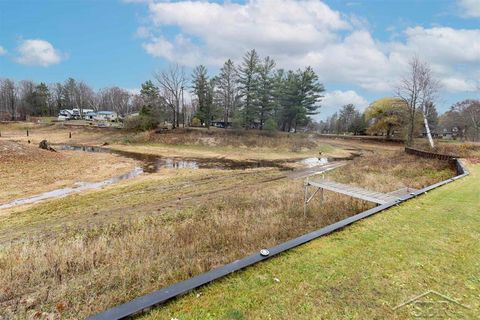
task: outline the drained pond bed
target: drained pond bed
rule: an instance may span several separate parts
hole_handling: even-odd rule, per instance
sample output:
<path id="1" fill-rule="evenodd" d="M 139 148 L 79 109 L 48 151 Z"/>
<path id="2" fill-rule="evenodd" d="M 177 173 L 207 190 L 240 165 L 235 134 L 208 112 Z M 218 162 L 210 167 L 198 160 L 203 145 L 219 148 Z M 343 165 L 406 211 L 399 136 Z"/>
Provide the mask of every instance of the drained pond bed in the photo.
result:
<path id="1" fill-rule="evenodd" d="M 163 169 L 206 169 L 229 170 L 270 167 L 274 167 L 284 169 L 289 169 L 282 161 L 256 160 L 246 161 L 234 160 L 222 158 L 208 158 L 168 157 L 129 151 L 119 150 L 102 147 L 89 146 L 59 145 L 55 147 L 60 150 L 79 151 L 94 153 L 110 153 L 115 154 L 141 162 L 144 171 L 149 173 L 158 172 Z"/>
<path id="2" fill-rule="evenodd" d="M 118 186 L 80 196 L 76 195 L 39 204 L 31 208 L 0 219 L 0 239 L 23 238 L 22 242 L 0 242 L 0 315 L 8 318 L 14 316 L 27 317 L 38 311 L 65 318 L 81 318 L 235 260 L 265 247 L 269 247 L 335 222 L 372 207 L 372 204 L 327 192 L 322 203 L 318 197 L 310 203 L 307 215 L 303 214 L 303 179 L 290 180 L 277 168 L 251 168 L 246 170 L 190 169 L 152 173 Z M 339 180 L 352 176 L 352 182 L 368 188 L 377 186 L 371 182 L 383 179 L 395 187 L 437 182 L 440 176 L 432 173 L 429 169 L 439 169 L 421 161 L 417 163 L 416 175 L 400 168 L 412 166 L 412 159 L 393 154 L 385 156 L 385 165 L 376 154 L 357 158 L 359 171 L 352 167 L 341 174 L 345 167 L 332 171 L 331 177 L 337 175 Z M 422 167 L 427 174 L 422 177 Z"/>

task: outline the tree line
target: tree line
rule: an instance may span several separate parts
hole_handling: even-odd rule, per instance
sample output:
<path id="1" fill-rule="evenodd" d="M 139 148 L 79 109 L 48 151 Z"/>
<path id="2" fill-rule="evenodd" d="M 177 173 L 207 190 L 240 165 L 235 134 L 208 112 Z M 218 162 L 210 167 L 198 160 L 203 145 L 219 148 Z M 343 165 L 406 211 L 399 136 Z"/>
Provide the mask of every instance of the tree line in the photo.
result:
<path id="1" fill-rule="evenodd" d="M 318 130 L 326 133 L 345 134 L 343 133 L 381 135 L 390 138 L 396 137 L 406 140 L 407 144 L 412 144 L 414 137 L 421 135 L 428 137 L 431 147 L 435 147 L 433 137 L 448 135 L 454 138 L 467 139 L 474 141 L 480 140 L 480 100 L 469 99 L 456 103 L 445 113 L 439 116 L 435 106 L 435 101 L 441 88 L 439 81 L 435 79 L 428 63 L 414 56 L 410 61 L 405 74 L 397 86 L 393 97 L 384 97 L 370 104 L 363 114 L 351 104 L 343 106 L 338 112 L 318 124 Z"/>
<path id="2" fill-rule="evenodd" d="M 28 116 L 57 116 L 60 110 L 78 108 L 81 113 L 83 109 L 104 110 L 115 111 L 121 115 L 125 115 L 139 108 L 141 104 L 137 96 L 122 88 L 116 87 L 108 87 L 96 91 L 84 82 L 69 78 L 63 82 L 48 84 L 42 82 L 38 83 L 28 80 L 16 81 L 8 79 L 0 79 L 0 120 L 23 120 Z"/>
<path id="3" fill-rule="evenodd" d="M 308 67 L 294 71 L 275 68 L 276 64 L 274 60 L 268 56 L 262 59 L 254 49 L 245 54 L 241 63 L 237 66 L 230 58 L 225 62 L 217 75 L 211 76 L 204 64 L 195 67 L 190 78 L 185 74 L 184 69 L 176 65 L 172 66 L 167 70 L 154 73 L 154 82 L 149 80 L 142 84 L 141 99 L 146 102 L 143 114 L 160 114 L 176 127 L 183 123 L 202 125 L 208 128 L 213 122 L 218 123 L 225 127 L 230 126 L 236 127 L 274 130 L 293 131 L 299 126 L 304 126 L 311 121 L 310 116 L 316 114 L 323 94 L 325 90 L 312 68 Z M 192 95 L 191 107 L 187 108 L 184 103 L 184 92 L 188 87 Z"/>
<path id="4" fill-rule="evenodd" d="M 178 65 L 172 65 L 163 70 L 153 73 L 153 79 L 143 82 L 139 95 L 118 87 L 108 87 L 96 91 L 84 82 L 69 78 L 63 82 L 48 84 L 25 80 L 17 82 L 11 79 L 0 79 L 0 120 L 23 120 L 27 115 L 38 116 L 56 116 L 60 110 L 71 108 L 115 111 L 123 116 L 139 111 L 139 116 L 129 122 L 131 128 L 152 129 L 162 122 L 170 123 L 173 128 L 190 125 L 200 125 L 208 127 L 213 123 L 226 127 L 265 129 L 269 130 L 296 131 L 298 127 L 315 129 L 325 133 L 362 135 L 367 134 L 403 138 L 410 144 L 415 136 L 426 135 L 433 146 L 432 136 L 447 132 L 461 139 L 480 140 L 480 101 L 472 99 L 461 101 L 455 104 L 445 113 L 439 116 L 434 103 L 441 86 L 433 75 L 428 64 L 417 57 L 412 58 L 406 71 L 391 97 L 382 98 L 372 103 L 362 112 L 349 103 L 324 121 L 314 123 L 310 117 L 318 112 L 325 88 L 312 68 L 289 70 L 277 68 L 274 60 L 268 56 L 262 59 L 254 49 L 247 52 L 240 63 L 236 64 L 229 58 L 215 75 L 211 76 L 205 66 L 201 65 L 194 68 L 191 75 L 187 75 L 184 68 Z M 191 93 L 192 98 L 187 104 L 184 97 L 187 92 Z"/>
<path id="5" fill-rule="evenodd" d="M 339 111 L 326 119 L 316 124 L 316 130 L 329 134 L 375 135 L 384 136 L 388 139 L 397 138 L 403 139 L 409 135 L 410 130 L 409 109 L 406 103 L 397 97 L 384 97 L 373 102 L 362 112 L 352 104 L 342 106 Z M 426 105 L 427 116 L 426 116 L 429 128 L 433 137 L 439 137 L 445 134 L 461 140 L 480 141 L 480 100 L 468 99 L 453 104 L 444 114 L 439 115 L 434 104 L 430 103 Z M 423 110 L 416 110 L 413 136 L 426 136 Z"/>

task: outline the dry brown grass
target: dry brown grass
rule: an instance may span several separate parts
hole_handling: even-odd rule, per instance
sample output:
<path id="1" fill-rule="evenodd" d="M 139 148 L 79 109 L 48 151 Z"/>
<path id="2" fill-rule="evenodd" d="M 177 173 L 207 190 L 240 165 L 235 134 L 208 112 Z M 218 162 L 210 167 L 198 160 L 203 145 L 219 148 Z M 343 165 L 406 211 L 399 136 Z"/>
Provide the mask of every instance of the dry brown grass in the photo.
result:
<path id="1" fill-rule="evenodd" d="M 38 146 L 6 141 L 0 141 L 0 204 L 19 198 L 73 185 L 75 182 L 82 181 L 95 182 L 125 173 L 133 169 L 136 161 L 110 154 L 91 154 L 87 157 L 79 152 L 65 151 L 53 152 L 39 149 Z"/>
<path id="2" fill-rule="evenodd" d="M 67 318 L 80 318 L 161 287 L 229 262 L 265 247 L 273 245 L 348 216 L 367 207 L 365 203 L 334 195 L 327 195 L 323 205 L 317 200 L 312 203 L 310 212 L 307 217 L 303 216 L 301 181 L 284 181 L 271 182 L 266 186 L 224 194 L 208 203 L 202 203 L 184 210 L 173 210 L 160 216 L 121 222 L 98 228 L 69 230 L 61 236 L 42 241 L 35 241 L 3 247 L 0 253 L 0 315 L 8 317 L 15 315 L 20 318 L 39 311 L 43 311 Z M 63 311 L 56 310 L 58 305 L 62 306 Z"/>
<path id="3" fill-rule="evenodd" d="M 126 142 L 140 143 L 138 142 L 158 143 L 168 145 L 195 145 L 224 147 L 228 146 L 233 147 L 280 149 L 295 151 L 317 148 L 318 146 L 308 134 L 296 133 L 295 134 L 279 132 L 274 133 L 270 132 L 255 130 L 227 130 L 215 128 L 209 130 L 203 129 L 179 129 L 158 134 L 152 132 L 148 132 L 132 137 L 126 137 L 133 139 Z"/>
<path id="4" fill-rule="evenodd" d="M 464 158 L 480 158 L 480 143 L 476 142 L 470 142 L 453 141 L 445 142 L 447 141 L 437 142 L 434 149 L 432 150 L 429 145 L 426 141 L 416 141 L 415 146 L 416 148 L 427 151 L 456 156 Z"/>
<path id="5" fill-rule="evenodd" d="M 124 150 L 163 155 L 191 157 L 218 157 L 236 160 L 251 160 L 255 159 L 272 160 L 288 160 L 316 156 L 320 153 L 338 156 L 349 156 L 348 151 L 333 147 L 327 143 L 317 140 L 312 134 L 294 133 L 285 133 L 281 132 L 271 133 L 255 130 L 228 130 L 213 128 L 209 130 L 196 128 L 198 129 L 177 129 L 173 131 L 158 133 L 152 131 L 133 135 L 126 135 L 118 139 L 112 139 L 112 148 Z"/>
<path id="6" fill-rule="evenodd" d="M 40 124 L 25 122 L 19 122 L 17 123 L 0 123 L 0 130 L 1 134 L 0 141 L 19 141 L 26 142 L 30 140 L 32 144 L 37 145 L 41 141 L 45 139 L 50 143 L 59 144 L 73 144 L 100 145 L 111 140 L 113 138 L 124 136 L 127 133 L 121 130 L 106 128 L 98 128 L 83 126 L 73 126 L 63 125 L 60 123 Z M 28 137 L 26 133 L 27 128 L 29 132 Z M 70 139 L 70 133 L 72 134 Z"/>
<path id="7" fill-rule="evenodd" d="M 279 159 L 283 160 L 301 158 L 318 155 L 318 152 L 335 156 L 348 156 L 350 152 L 333 147 L 326 141 L 322 141 L 312 135 L 300 133 L 269 133 L 256 130 L 227 130 L 215 128 L 208 130 L 203 128 L 189 129 L 180 129 L 159 133 L 151 131 L 141 133 L 115 129 L 72 126 L 57 124 L 50 125 L 26 123 L 4 124 L 0 123 L 0 130 L 2 134 L 0 141 L 18 141 L 27 142 L 28 140 L 37 145 L 40 141 L 45 139 L 54 144 L 92 145 L 96 146 L 108 143 L 110 148 L 153 154 L 163 156 L 190 157 L 204 158 L 209 157 L 225 158 L 235 160 L 264 159 L 275 160 Z M 27 127 L 29 131 L 29 137 L 25 136 Z M 71 131 L 72 139 L 68 138 Z"/>
<path id="8" fill-rule="evenodd" d="M 432 159 L 427 159 L 404 153 L 400 151 L 392 151 L 394 152 L 370 153 L 355 159 L 340 170 L 335 170 L 329 173 L 328 177 L 338 182 L 356 185 L 370 190 L 382 192 L 391 192 L 406 187 L 418 189 L 449 178 L 455 175 L 454 170 L 447 161 Z"/>

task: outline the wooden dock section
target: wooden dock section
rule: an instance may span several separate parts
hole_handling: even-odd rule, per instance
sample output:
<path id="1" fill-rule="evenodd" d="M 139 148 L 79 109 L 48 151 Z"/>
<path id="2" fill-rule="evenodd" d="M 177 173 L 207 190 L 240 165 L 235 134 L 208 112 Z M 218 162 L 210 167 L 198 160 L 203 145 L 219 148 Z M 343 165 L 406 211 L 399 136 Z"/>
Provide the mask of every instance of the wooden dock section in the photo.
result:
<path id="1" fill-rule="evenodd" d="M 336 161 L 334 162 L 333 162 L 321 165 L 295 170 L 287 174 L 287 177 L 291 179 L 302 179 L 306 178 L 310 176 L 316 175 L 335 169 L 342 166 L 346 165 L 347 161 Z"/>
<path id="2" fill-rule="evenodd" d="M 361 188 L 322 179 L 318 179 L 316 180 L 306 180 L 306 186 L 312 186 L 317 188 L 331 191 L 347 195 L 352 197 L 371 202 L 379 204 L 384 204 L 396 201 L 400 199 L 397 195 L 387 194 L 368 190 Z"/>

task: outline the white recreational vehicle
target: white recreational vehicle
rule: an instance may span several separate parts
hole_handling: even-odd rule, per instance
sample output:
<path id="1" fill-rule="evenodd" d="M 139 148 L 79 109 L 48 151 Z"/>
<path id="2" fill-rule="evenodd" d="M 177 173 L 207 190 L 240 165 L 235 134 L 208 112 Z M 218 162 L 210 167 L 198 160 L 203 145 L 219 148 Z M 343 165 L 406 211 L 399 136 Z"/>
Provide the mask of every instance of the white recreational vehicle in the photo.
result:
<path id="1" fill-rule="evenodd" d="M 118 114 L 114 111 L 99 111 L 96 113 L 96 117 L 95 115 L 94 120 L 101 121 L 115 121 L 119 119 Z"/>
<path id="2" fill-rule="evenodd" d="M 58 118 L 59 121 L 62 121 L 76 119 L 80 119 L 85 118 L 85 115 L 94 111 L 93 109 L 84 109 L 74 108 L 72 109 L 66 109 L 60 110 Z"/>

